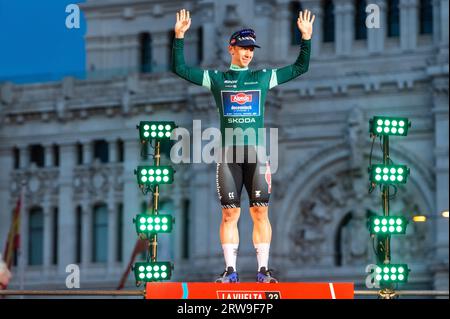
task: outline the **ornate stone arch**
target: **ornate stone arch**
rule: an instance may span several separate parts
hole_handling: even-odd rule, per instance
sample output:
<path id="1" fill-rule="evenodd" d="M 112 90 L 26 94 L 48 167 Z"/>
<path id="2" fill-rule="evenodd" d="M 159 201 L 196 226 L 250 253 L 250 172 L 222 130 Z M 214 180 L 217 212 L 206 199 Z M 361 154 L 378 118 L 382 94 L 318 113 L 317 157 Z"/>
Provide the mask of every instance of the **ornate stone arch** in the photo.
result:
<path id="1" fill-rule="evenodd" d="M 354 263 L 360 263 L 368 259 L 373 260 L 373 253 L 368 245 L 370 237 L 365 227 L 366 211 L 370 209 L 376 212 L 381 212 L 381 200 L 380 193 L 368 195 L 368 176 L 367 169 L 355 174 L 353 168 L 349 166 L 350 152 L 347 144 L 342 143 L 325 147 L 314 154 L 307 160 L 298 164 L 291 170 L 281 176 L 281 180 L 286 180 L 287 176 L 291 176 L 289 188 L 283 189 L 284 194 L 276 199 L 282 199 L 276 216 L 275 233 L 278 254 L 295 262 L 299 259 L 303 263 L 330 265 L 334 264 L 333 242 L 342 219 L 348 212 L 359 213 L 354 216 L 358 221 L 346 235 L 359 236 L 349 247 L 354 256 L 349 259 L 356 258 Z M 400 187 L 396 198 L 391 202 L 392 210 L 408 211 L 408 216 L 421 211 L 431 212 L 435 207 L 433 199 L 434 190 L 432 169 L 401 147 L 391 145 L 391 156 L 399 163 L 406 163 L 411 169 L 412 173 L 406 186 Z M 408 258 L 415 254 L 425 254 L 425 246 L 430 244 L 431 239 L 424 236 L 432 225 L 420 226 L 410 224 L 410 231 L 394 246 L 393 254 L 401 254 Z M 368 160 L 369 151 L 364 150 L 364 158 Z M 373 157 L 372 162 L 380 162 L 379 158 Z M 292 176 L 296 177 L 293 181 Z"/>

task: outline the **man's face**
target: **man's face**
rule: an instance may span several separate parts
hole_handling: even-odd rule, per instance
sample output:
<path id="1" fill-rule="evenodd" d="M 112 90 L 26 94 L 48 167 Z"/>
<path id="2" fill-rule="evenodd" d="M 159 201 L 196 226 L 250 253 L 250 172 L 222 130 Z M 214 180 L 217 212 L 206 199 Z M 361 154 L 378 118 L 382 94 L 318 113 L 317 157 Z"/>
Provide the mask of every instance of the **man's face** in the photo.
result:
<path id="1" fill-rule="evenodd" d="M 233 46 L 229 46 L 229 52 L 231 55 L 232 60 L 231 63 L 235 65 L 237 65 L 241 67 L 247 67 L 251 61 L 253 57 L 254 51 L 254 47 L 247 47 Z"/>

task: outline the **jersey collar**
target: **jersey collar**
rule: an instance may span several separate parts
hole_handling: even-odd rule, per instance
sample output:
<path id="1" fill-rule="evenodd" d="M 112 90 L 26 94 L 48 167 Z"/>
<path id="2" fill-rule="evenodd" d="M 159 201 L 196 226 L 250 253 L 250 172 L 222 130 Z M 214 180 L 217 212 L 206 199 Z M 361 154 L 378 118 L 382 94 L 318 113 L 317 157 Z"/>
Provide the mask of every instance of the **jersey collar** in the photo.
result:
<path id="1" fill-rule="evenodd" d="M 248 70 L 248 67 L 241 67 L 237 65 L 233 64 L 230 65 L 230 70 L 237 71 L 244 71 Z"/>

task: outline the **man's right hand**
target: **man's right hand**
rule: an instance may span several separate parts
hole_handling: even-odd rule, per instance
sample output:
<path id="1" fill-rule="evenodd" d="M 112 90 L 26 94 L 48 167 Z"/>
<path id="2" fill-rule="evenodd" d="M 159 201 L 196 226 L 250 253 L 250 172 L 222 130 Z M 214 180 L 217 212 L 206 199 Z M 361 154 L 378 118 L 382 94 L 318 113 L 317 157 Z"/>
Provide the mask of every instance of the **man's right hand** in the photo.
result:
<path id="1" fill-rule="evenodd" d="M 183 9 L 176 13 L 176 22 L 174 30 L 175 32 L 175 37 L 178 38 L 184 38 L 184 34 L 189 28 L 191 24 L 190 13 L 190 12 L 184 9 Z"/>

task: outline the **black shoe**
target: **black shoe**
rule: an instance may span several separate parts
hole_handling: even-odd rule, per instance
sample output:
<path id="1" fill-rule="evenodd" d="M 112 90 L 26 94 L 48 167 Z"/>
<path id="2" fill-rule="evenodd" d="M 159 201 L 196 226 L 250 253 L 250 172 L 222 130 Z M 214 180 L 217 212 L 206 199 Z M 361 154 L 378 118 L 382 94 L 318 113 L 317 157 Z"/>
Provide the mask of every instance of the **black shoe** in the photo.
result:
<path id="1" fill-rule="evenodd" d="M 277 279 L 272 276 L 272 270 L 268 269 L 267 271 L 265 267 L 261 267 L 257 275 L 256 281 L 259 283 L 277 283 L 278 281 Z"/>
<path id="2" fill-rule="evenodd" d="M 235 272 L 234 268 L 230 266 L 231 267 L 228 267 L 226 271 L 219 276 L 215 281 L 217 283 L 239 283 L 239 277 L 237 272 Z"/>

